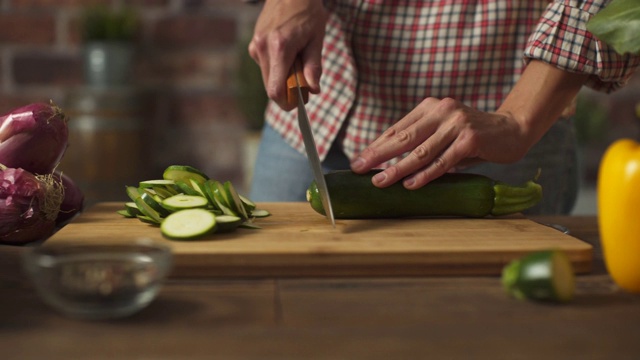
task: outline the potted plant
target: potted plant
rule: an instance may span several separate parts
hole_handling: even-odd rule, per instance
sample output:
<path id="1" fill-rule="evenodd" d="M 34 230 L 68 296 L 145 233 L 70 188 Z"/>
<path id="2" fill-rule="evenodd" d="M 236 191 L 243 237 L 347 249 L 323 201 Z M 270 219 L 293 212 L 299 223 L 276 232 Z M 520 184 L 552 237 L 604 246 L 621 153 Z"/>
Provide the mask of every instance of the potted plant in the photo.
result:
<path id="1" fill-rule="evenodd" d="M 116 10 L 103 6 L 92 6 L 85 9 L 82 19 L 82 35 L 84 46 L 85 79 L 90 86 L 101 87 L 126 85 L 129 81 L 133 58 L 134 42 L 138 29 L 138 17 L 136 12 L 128 7 Z"/>

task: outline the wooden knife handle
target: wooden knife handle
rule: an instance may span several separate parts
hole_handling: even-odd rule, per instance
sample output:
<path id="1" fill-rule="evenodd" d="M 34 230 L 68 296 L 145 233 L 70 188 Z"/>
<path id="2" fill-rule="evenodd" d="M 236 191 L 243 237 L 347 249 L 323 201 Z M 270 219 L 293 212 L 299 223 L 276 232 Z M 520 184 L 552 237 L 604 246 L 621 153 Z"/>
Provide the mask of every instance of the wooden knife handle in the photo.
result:
<path id="1" fill-rule="evenodd" d="M 298 95 L 296 77 L 299 81 L 304 103 L 306 104 L 308 102 L 309 92 L 309 86 L 304 76 L 302 63 L 300 59 L 296 58 L 292 68 L 290 74 L 287 79 L 287 100 L 288 104 L 292 107 L 297 107 L 298 101 Z"/>

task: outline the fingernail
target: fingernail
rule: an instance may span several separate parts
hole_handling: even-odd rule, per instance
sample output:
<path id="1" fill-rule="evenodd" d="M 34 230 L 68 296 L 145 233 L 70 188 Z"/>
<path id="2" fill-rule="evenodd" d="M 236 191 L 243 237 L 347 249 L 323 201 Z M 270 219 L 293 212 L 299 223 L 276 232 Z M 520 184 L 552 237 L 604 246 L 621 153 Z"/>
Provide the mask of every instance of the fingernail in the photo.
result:
<path id="1" fill-rule="evenodd" d="M 374 183 L 379 184 L 385 181 L 387 177 L 387 175 L 383 172 L 379 172 L 381 173 L 376 174 L 372 179 Z"/>
<path id="2" fill-rule="evenodd" d="M 415 183 L 415 179 L 412 177 L 411 177 L 404 180 L 404 186 L 407 187 L 412 187 Z"/>
<path id="3" fill-rule="evenodd" d="M 364 159 L 360 157 L 359 157 L 353 162 L 352 162 L 351 166 L 352 168 L 357 170 L 363 167 L 365 163 Z"/>

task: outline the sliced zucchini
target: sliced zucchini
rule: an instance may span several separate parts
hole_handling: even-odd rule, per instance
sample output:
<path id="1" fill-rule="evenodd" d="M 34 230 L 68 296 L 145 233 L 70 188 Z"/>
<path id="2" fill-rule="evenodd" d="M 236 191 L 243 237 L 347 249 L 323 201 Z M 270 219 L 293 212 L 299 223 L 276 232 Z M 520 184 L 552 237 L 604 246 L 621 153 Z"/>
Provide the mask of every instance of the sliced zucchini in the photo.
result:
<path id="1" fill-rule="evenodd" d="M 217 181 L 212 181 L 212 191 L 216 204 L 223 212 L 223 213 L 227 215 L 238 216 L 238 215 L 231 207 L 226 191 L 221 183 Z"/>
<path id="2" fill-rule="evenodd" d="M 216 233 L 230 232 L 234 231 L 242 224 L 242 220 L 239 216 L 225 215 L 216 216 Z"/>
<path id="3" fill-rule="evenodd" d="M 239 194 L 240 199 L 244 206 L 247 213 L 251 213 L 256 207 L 256 204 L 248 198 L 244 196 Z"/>
<path id="4" fill-rule="evenodd" d="M 162 217 L 165 217 L 169 215 L 169 211 L 162 206 L 161 204 L 162 200 L 152 195 L 149 192 L 145 191 L 141 193 L 141 199 L 146 203 Z M 144 189 L 147 190 L 149 189 Z"/>
<path id="5" fill-rule="evenodd" d="M 546 301 L 565 302 L 572 300 L 575 289 L 575 276 L 571 262 L 564 252 L 557 250 L 547 250 L 533 253 L 511 262 L 503 269 L 502 278 L 502 285 L 508 293 L 519 299 L 526 299 Z"/>
<path id="6" fill-rule="evenodd" d="M 205 183 L 209 179 L 208 176 L 201 171 L 191 166 L 185 165 L 171 165 L 165 169 L 163 175 L 163 179 L 176 181 L 179 180 L 187 182 L 191 179 L 195 180 L 199 183 Z"/>
<path id="7" fill-rule="evenodd" d="M 130 201 L 125 203 L 125 210 L 133 217 L 134 217 L 141 214 L 141 213 L 134 201 Z"/>
<path id="8" fill-rule="evenodd" d="M 256 209 L 251 212 L 251 216 L 257 218 L 261 218 L 270 216 L 271 214 L 269 211 L 261 209 Z"/>
<path id="9" fill-rule="evenodd" d="M 135 216 L 130 213 L 127 209 L 120 209 L 115 212 L 122 216 L 128 218 L 134 218 Z"/>
<path id="10" fill-rule="evenodd" d="M 142 198 L 142 193 L 139 188 L 131 186 L 127 186 L 126 191 L 128 195 L 134 202 L 139 210 L 143 214 L 141 215 L 147 216 L 151 218 L 158 223 L 162 222 L 162 218 L 159 213 L 146 203 Z"/>
<path id="11" fill-rule="evenodd" d="M 245 221 L 238 227 L 242 228 L 249 229 L 261 229 L 262 227 L 250 221 Z"/>
<path id="12" fill-rule="evenodd" d="M 205 191 L 204 193 L 203 187 L 205 183 L 200 183 L 193 179 L 190 179 L 189 181 L 192 188 L 200 195 L 206 198 Z"/>
<path id="13" fill-rule="evenodd" d="M 187 209 L 172 213 L 163 220 L 160 226 L 162 234 L 166 237 L 171 239 L 184 240 L 196 239 L 205 236 L 214 232 L 216 228 L 216 216 L 210 212 L 204 209 Z"/>
<path id="14" fill-rule="evenodd" d="M 162 186 L 156 186 L 152 187 L 152 189 L 161 200 L 172 196 L 177 194 L 177 192 L 171 191 L 168 187 Z"/>
<path id="15" fill-rule="evenodd" d="M 179 194 L 170 197 L 163 200 L 161 204 L 164 208 L 172 212 L 186 209 L 197 208 L 203 208 L 207 207 L 208 203 L 207 199 L 201 196 L 193 195 Z"/>
<path id="16" fill-rule="evenodd" d="M 249 217 L 243 204 L 238 194 L 233 185 L 230 181 L 226 181 L 223 186 L 224 186 L 225 192 L 227 196 L 225 197 L 228 199 L 231 210 L 235 212 L 243 219 L 248 219 Z"/>
<path id="17" fill-rule="evenodd" d="M 218 205 L 213 192 L 215 187 L 214 182 L 215 184 L 215 181 L 210 179 L 205 182 L 205 183 L 203 187 L 204 189 L 205 194 L 213 210 L 221 210 Z"/>
<path id="18" fill-rule="evenodd" d="M 159 186 L 165 187 L 174 185 L 176 183 L 172 180 L 164 179 L 157 179 L 153 180 L 139 181 L 139 187 L 142 188 L 153 188 Z"/>
<path id="19" fill-rule="evenodd" d="M 176 180 L 175 182 L 181 193 L 188 195 L 192 195 L 196 196 L 201 194 L 193 188 L 189 180 L 185 181 L 181 180 Z"/>
<path id="20" fill-rule="evenodd" d="M 160 224 L 160 222 L 158 222 L 154 219 L 148 216 L 144 215 L 140 215 L 136 216 L 136 218 L 145 223 L 151 224 L 156 226 Z"/>

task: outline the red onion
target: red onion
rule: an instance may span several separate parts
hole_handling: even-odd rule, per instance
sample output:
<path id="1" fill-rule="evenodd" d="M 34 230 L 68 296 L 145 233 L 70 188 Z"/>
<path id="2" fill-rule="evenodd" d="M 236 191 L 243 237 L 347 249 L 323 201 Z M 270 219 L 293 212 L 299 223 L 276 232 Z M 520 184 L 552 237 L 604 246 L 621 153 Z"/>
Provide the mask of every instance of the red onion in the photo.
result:
<path id="1" fill-rule="evenodd" d="M 55 227 L 55 222 L 64 196 L 62 183 L 55 180 L 53 175 L 35 175 L 23 169 L 8 168 L 1 166 L 0 171 L 0 243 L 13 244 L 22 244 L 45 239 L 54 233 Z"/>
<path id="2" fill-rule="evenodd" d="M 63 226 L 71 220 L 71 219 L 82 211 L 84 207 L 84 195 L 81 190 L 70 177 L 56 170 L 53 175 L 54 179 L 61 183 L 64 189 L 64 198 L 60 206 L 60 209 L 55 222 L 57 227 Z"/>
<path id="3" fill-rule="evenodd" d="M 68 132 L 67 119 L 60 108 L 52 104 L 34 103 L 16 109 L 0 117 L 0 163 L 9 168 L 20 168 L 35 174 L 50 174 L 58 164 L 63 156 L 68 144 Z"/>

